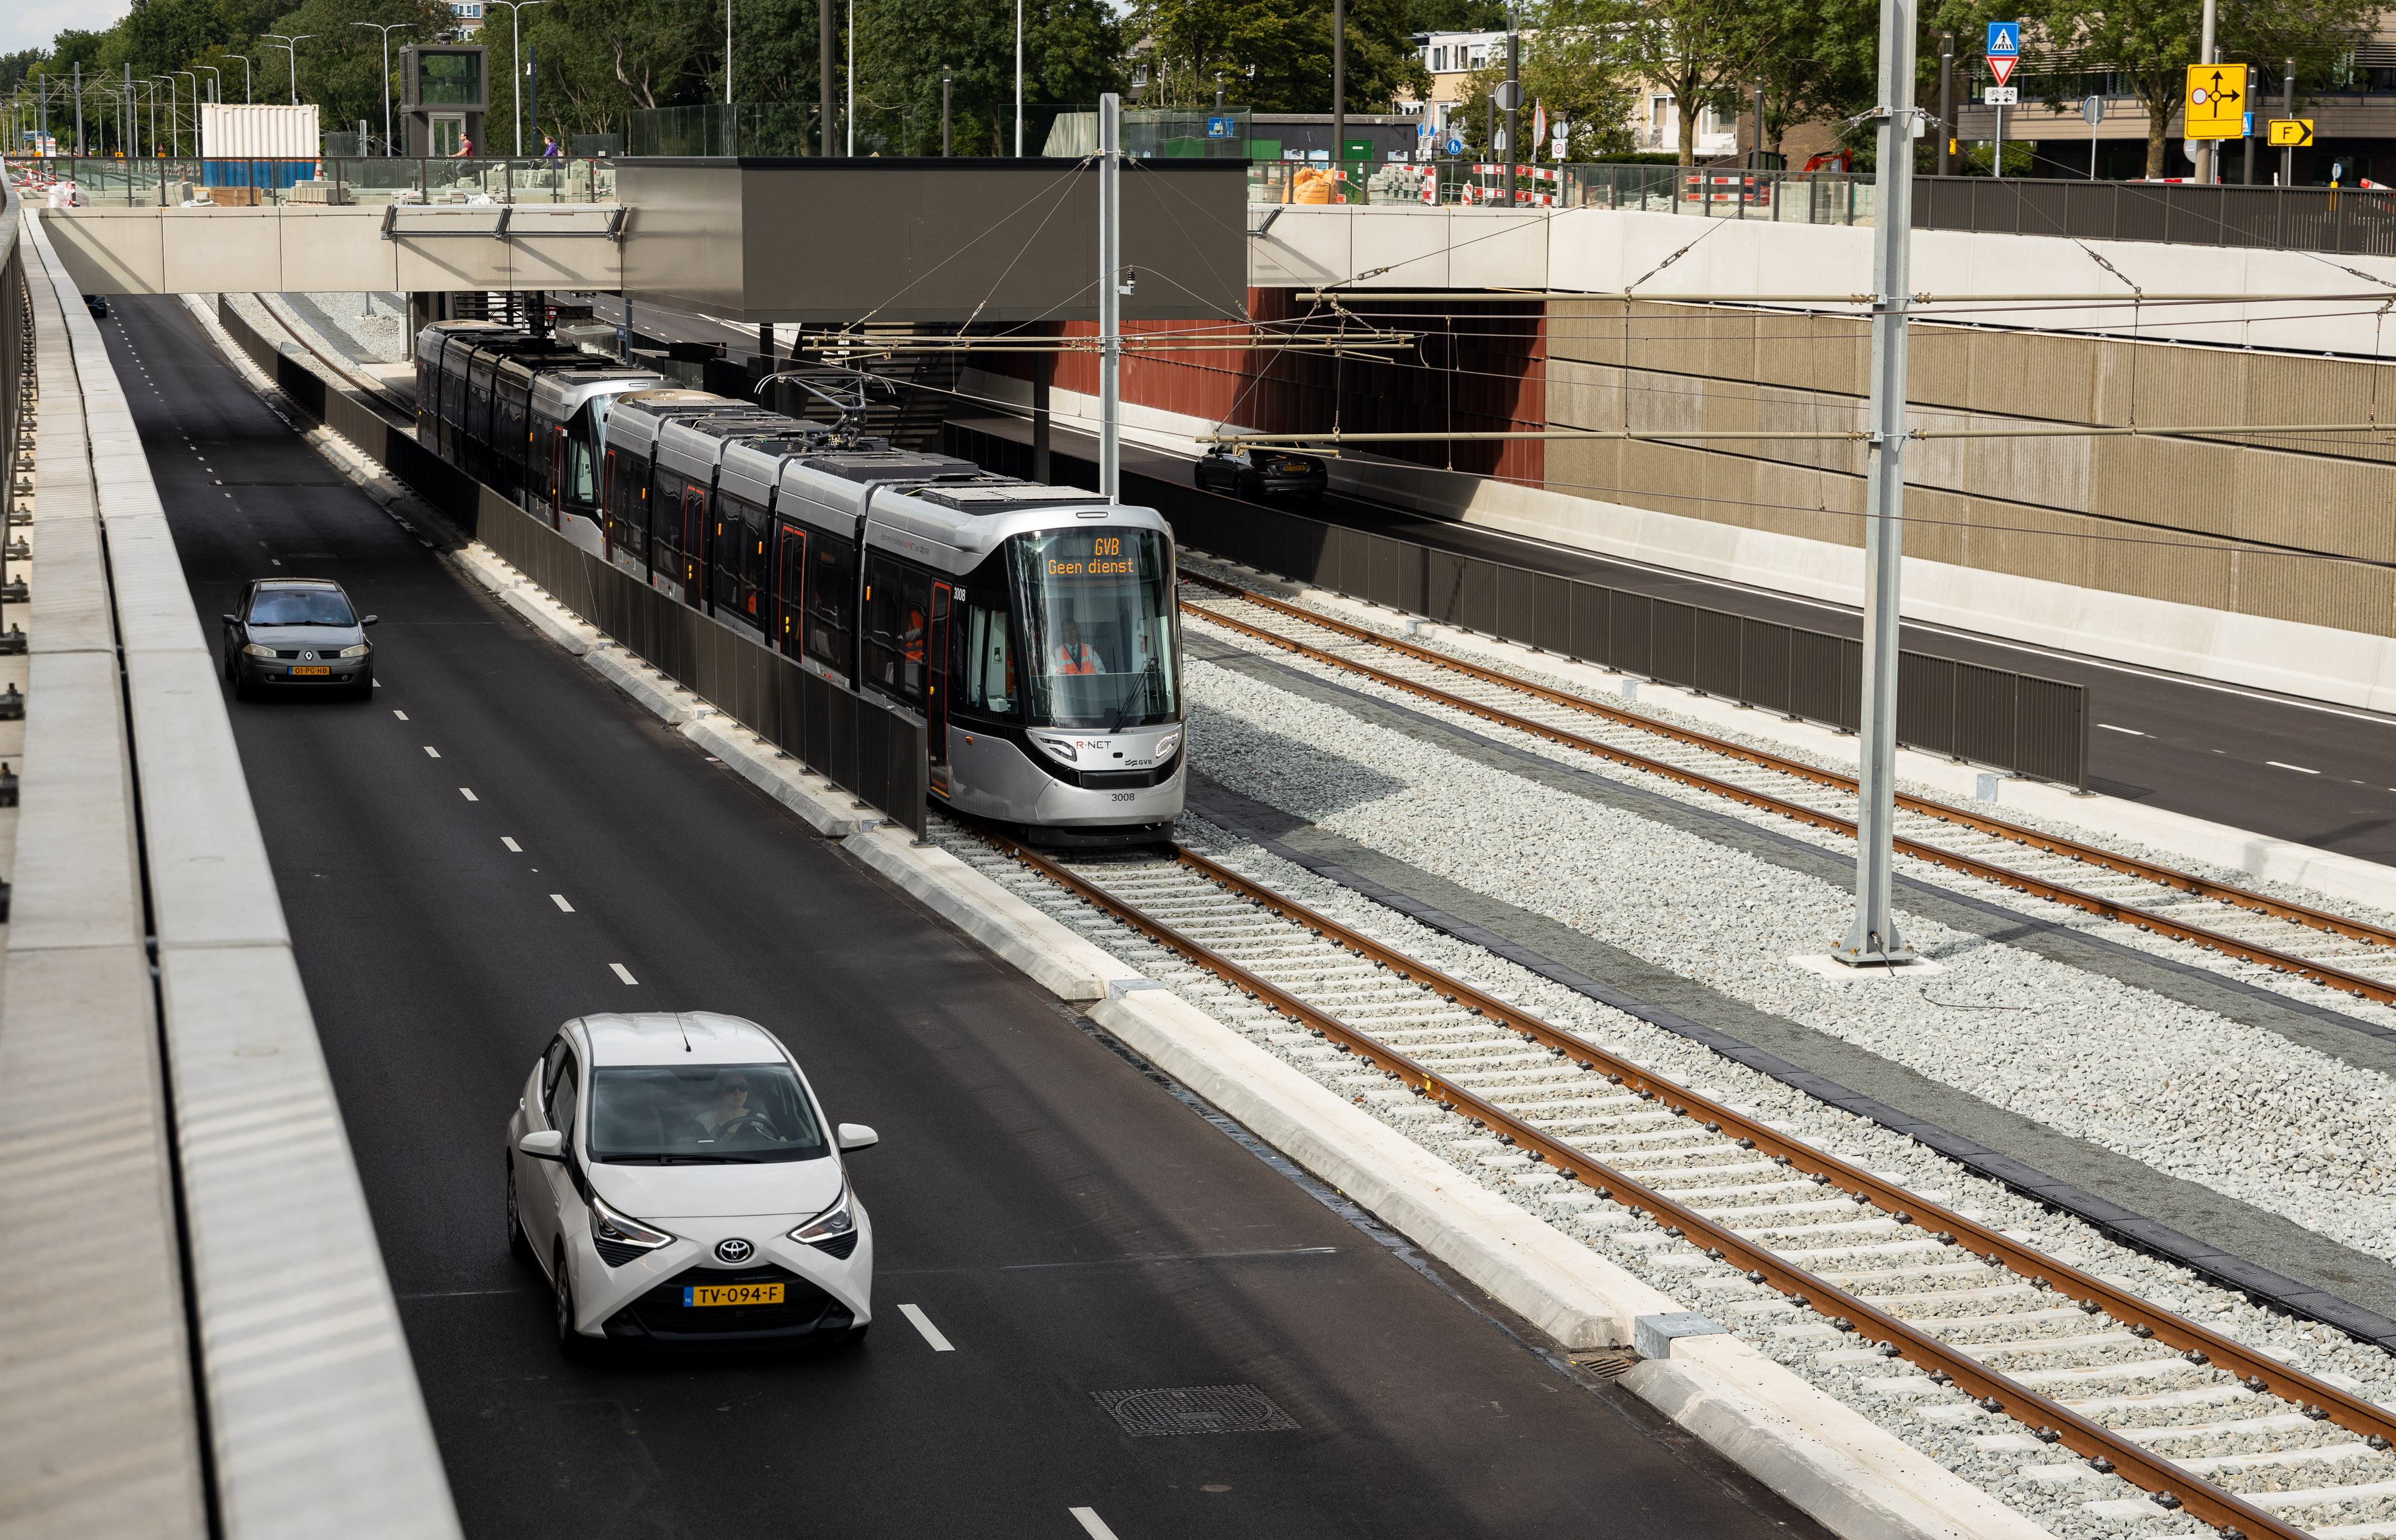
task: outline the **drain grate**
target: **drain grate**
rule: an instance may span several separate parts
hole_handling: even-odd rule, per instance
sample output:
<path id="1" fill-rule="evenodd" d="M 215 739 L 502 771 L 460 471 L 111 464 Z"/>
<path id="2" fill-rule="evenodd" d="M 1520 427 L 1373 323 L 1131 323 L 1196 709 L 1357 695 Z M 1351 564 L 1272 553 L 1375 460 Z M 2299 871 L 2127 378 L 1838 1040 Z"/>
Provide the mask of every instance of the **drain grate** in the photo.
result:
<path id="1" fill-rule="evenodd" d="M 1158 1436 L 1211 1433 L 1297 1430 L 1298 1426 L 1253 1385 L 1222 1386 L 1091 1392 L 1096 1400 L 1131 1436 Z"/>
<path id="2" fill-rule="evenodd" d="M 1599 1378 L 1608 1380 L 1619 1378 L 1641 1361 L 1636 1353 L 1604 1350 L 1597 1350 L 1571 1355 L 1571 1361 L 1577 1366 Z"/>

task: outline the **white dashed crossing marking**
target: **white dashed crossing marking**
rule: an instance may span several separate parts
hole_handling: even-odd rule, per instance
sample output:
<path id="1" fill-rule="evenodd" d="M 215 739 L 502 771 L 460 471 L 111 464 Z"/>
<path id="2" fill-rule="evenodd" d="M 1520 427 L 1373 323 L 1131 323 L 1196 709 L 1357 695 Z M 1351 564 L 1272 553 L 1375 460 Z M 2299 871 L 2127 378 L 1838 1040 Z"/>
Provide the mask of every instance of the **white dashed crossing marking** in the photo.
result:
<path id="1" fill-rule="evenodd" d="M 442 757 L 437 749 L 432 746 L 424 746 L 424 750 L 428 756 L 436 759 Z"/>
<path id="2" fill-rule="evenodd" d="M 953 1347 L 941 1332 L 930 1321 L 925 1312 L 915 1304 L 901 1304 L 898 1308 L 936 1352 L 954 1351 Z"/>
<path id="3" fill-rule="evenodd" d="M 460 787 L 459 790 L 464 799 L 470 802 L 478 802 L 479 798 L 471 789 Z"/>
<path id="4" fill-rule="evenodd" d="M 612 962 L 608 965 L 625 985 L 636 985 L 637 981 L 626 967 L 619 962 Z"/>
<path id="5" fill-rule="evenodd" d="M 406 721 L 409 720 L 404 710 L 394 710 L 393 714 L 397 720 Z"/>
<path id="6" fill-rule="evenodd" d="M 561 911 L 568 913 L 575 912 L 574 909 L 562 894 L 552 894 L 549 896 Z"/>
<path id="7" fill-rule="evenodd" d="M 1090 1507 L 1079 1507 L 1069 1509 L 1071 1516 L 1076 1519 L 1092 1540 L 1119 1540 L 1114 1532 Z"/>
<path id="8" fill-rule="evenodd" d="M 512 838 L 502 836 L 501 840 L 504 846 L 511 852 L 521 853 L 521 847 Z"/>

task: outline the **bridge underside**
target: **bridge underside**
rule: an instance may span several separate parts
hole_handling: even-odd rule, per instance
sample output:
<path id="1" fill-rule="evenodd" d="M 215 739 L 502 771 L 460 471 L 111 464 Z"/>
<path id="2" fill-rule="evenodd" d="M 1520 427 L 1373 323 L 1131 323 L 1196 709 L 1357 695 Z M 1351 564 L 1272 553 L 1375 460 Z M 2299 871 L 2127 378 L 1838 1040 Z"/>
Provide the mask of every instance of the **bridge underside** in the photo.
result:
<path id="1" fill-rule="evenodd" d="M 218 208 L 97 207 L 44 210 L 44 226 L 85 293 L 596 290 L 627 293 L 633 300 L 747 322 L 886 321 L 916 324 L 1096 318 L 1098 177 L 1089 165 L 1051 161 L 758 161 L 642 158 L 619 164 L 619 206 L 294 206 Z M 1129 320 L 1230 320 L 1246 313 L 1245 163 L 1190 160 L 1137 164 L 1124 175 L 1124 258 L 1138 278 L 1122 309 Z"/>

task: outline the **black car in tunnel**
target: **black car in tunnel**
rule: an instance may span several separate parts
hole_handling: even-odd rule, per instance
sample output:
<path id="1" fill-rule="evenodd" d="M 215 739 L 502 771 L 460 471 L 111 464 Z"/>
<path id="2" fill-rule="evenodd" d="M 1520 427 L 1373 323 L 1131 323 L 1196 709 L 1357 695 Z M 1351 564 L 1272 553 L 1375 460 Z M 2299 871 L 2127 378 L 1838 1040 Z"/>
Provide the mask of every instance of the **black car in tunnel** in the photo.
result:
<path id="1" fill-rule="evenodd" d="M 1327 471 L 1323 459 L 1278 447 L 1217 445 L 1196 462 L 1193 474 L 1196 486 L 1252 500 L 1286 499 L 1307 503 L 1319 502 L 1327 488 Z"/>

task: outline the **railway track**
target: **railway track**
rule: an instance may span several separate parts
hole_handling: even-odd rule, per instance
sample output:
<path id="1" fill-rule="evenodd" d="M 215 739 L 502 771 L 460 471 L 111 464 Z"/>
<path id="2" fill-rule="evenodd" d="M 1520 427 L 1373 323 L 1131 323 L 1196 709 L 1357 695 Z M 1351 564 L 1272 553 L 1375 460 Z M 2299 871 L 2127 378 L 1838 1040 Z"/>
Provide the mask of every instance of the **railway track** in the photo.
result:
<path id="1" fill-rule="evenodd" d="M 1603 1231 L 1643 1247 L 1707 1294 L 1707 1313 L 1819 1343 L 1816 1365 L 1849 1365 L 1897 1398 L 1950 1384 L 1972 1399 L 1922 1413 L 1938 1422 L 2008 1415 L 2026 1429 L 1976 1439 L 1984 1453 L 2022 1459 L 2022 1475 L 2058 1486 L 2114 1472 L 2150 1495 L 2108 1520 L 2185 1513 L 2231 1536 L 2396 1536 L 2396 1417 L 2349 1388 L 2305 1373 L 1994 1230 L 1926 1192 L 1828 1154 L 1712 1096 L 1691 1090 L 1196 853 L 1057 860 L 990 833 L 944 826 L 942 842 L 981 871 L 1054 911 L 1091 909 L 1162 949 L 1143 965 L 1169 988 L 1220 987 L 1206 1007 L 1257 1042 L 1326 1067 L 1338 1086 L 1405 1127 L 1449 1112 L 1471 1122 L 1476 1161 Z"/>
<path id="2" fill-rule="evenodd" d="M 1853 777 L 1661 722 L 1345 622 L 1232 584 L 1184 571 L 1183 610 L 1216 625 L 1391 688 L 1810 826 L 1852 837 L 1856 830 L 1857 784 Z M 1898 853 L 2226 955 L 2260 970 L 2292 974 L 2379 1003 L 2396 1002 L 2396 931 L 1901 792 L 1894 844 Z"/>
<path id="3" fill-rule="evenodd" d="M 310 336 L 305 328 L 292 325 L 274 302 L 274 297 L 253 292 L 249 297 L 276 328 L 312 355 L 332 376 L 365 397 L 369 405 L 393 423 L 414 430 L 414 409 L 378 381 L 357 371 L 351 363 L 329 352 Z"/>

